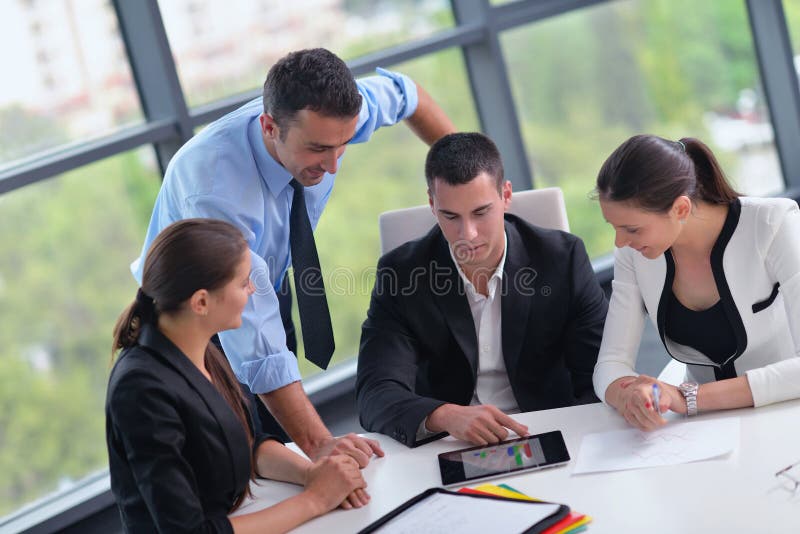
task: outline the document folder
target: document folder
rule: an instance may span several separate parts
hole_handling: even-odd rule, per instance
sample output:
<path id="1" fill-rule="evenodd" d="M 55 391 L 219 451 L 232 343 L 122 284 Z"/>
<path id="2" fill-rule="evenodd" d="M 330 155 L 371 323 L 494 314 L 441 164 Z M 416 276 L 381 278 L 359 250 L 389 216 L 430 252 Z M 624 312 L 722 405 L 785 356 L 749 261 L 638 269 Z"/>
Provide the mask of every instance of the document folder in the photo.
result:
<path id="1" fill-rule="evenodd" d="M 444 531 L 462 534 L 485 534 L 489 532 L 517 532 L 538 534 L 565 518 L 571 512 L 568 507 L 560 504 L 537 501 L 527 501 L 494 496 L 469 494 L 454 492 L 439 488 L 431 488 L 409 500 L 365 528 L 358 534 Z"/>

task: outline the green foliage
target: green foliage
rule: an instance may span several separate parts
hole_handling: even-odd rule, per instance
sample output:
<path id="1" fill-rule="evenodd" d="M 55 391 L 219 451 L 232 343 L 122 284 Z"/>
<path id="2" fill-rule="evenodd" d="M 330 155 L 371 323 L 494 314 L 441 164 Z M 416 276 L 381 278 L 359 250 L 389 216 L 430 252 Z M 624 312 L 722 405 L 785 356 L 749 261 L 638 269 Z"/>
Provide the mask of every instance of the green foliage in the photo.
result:
<path id="1" fill-rule="evenodd" d="M 105 448 L 103 406 L 110 359 L 111 330 L 118 314 L 134 295 L 136 286 L 127 265 L 138 255 L 150 210 L 159 186 L 158 176 L 141 161 L 142 152 L 129 152 L 0 197 L 2 223 L 0 267 L 0 344 L 3 348 L 0 387 L 0 516 L 58 487 L 60 483 L 77 480 L 105 466 L 107 459 Z"/>
<path id="2" fill-rule="evenodd" d="M 791 43 L 796 55 L 800 50 L 800 0 L 784 0 L 783 3 L 784 14 L 787 21 Z"/>
<path id="3" fill-rule="evenodd" d="M 596 175 L 605 158 L 626 138 L 637 133 L 651 133 L 674 139 L 692 135 L 714 146 L 702 117 L 706 111 L 733 112 L 740 91 L 760 85 L 744 4 L 740 2 L 695 2 L 688 0 L 610 1 L 506 32 L 501 38 L 524 138 L 535 176 L 536 186 L 558 186 L 564 189 L 572 231 L 583 238 L 592 257 L 610 252 L 613 246 L 613 231 L 602 218 L 598 206 L 586 196 L 593 190 Z M 738 156 L 717 150 L 718 157 L 736 180 Z"/>

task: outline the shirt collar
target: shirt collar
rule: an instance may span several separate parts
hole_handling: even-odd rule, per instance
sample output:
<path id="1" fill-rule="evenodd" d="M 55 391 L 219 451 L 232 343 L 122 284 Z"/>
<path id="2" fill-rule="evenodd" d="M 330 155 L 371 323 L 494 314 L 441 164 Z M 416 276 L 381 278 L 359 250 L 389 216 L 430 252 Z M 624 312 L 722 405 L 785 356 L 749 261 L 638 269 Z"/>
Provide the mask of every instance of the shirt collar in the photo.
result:
<path id="1" fill-rule="evenodd" d="M 502 257 L 492 276 L 489 281 L 489 297 L 493 296 L 497 283 L 502 280 L 503 276 L 504 266 L 506 260 L 508 244 L 507 235 L 504 230 L 504 248 Z M 477 295 L 478 294 L 473 284 L 465 275 L 454 255 L 452 249 L 448 242 L 448 249 L 451 258 L 456 267 L 459 274 L 468 292 L 473 295 Z"/>
<path id="2" fill-rule="evenodd" d="M 288 186 L 292 178 L 291 174 L 274 159 L 267 150 L 264 144 L 259 118 L 256 117 L 251 120 L 248 130 L 248 137 L 254 159 L 259 173 L 273 196 L 277 198 Z"/>

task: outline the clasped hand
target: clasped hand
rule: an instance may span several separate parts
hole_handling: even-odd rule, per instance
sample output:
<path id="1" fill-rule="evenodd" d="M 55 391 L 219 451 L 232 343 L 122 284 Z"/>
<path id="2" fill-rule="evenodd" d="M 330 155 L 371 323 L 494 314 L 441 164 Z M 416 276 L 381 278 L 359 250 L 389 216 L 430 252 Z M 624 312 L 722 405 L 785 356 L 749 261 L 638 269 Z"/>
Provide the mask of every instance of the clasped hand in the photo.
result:
<path id="1" fill-rule="evenodd" d="M 358 468 L 363 469 L 369 462 L 373 454 L 382 458 L 385 454 L 378 441 L 362 437 L 353 433 L 344 436 L 330 439 L 322 443 L 314 452 L 311 459 L 316 460 L 326 457 L 346 456 L 354 460 Z M 353 491 L 340 506 L 345 509 L 364 506 L 369 502 L 370 496 L 362 487 Z"/>
<path id="2" fill-rule="evenodd" d="M 666 424 L 666 420 L 660 415 L 669 411 L 683 414 L 687 411 L 685 399 L 679 390 L 674 386 L 646 375 L 635 377 L 630 376 L 618 379 L 609 386 L 606 397 L 608 402 L 633 426 L 644 431 L 654 430 Z M 658 384 L 660 391 L 660 399 L 658 407 L 656 407 L 653 392 L 653 384 Z"/>
<path id="3" fill-rule="evenodd" d="M 306 472 L 305 479 L 306 491 L 318 507 L 317 514 L 325 513 L 337 506 L 347 509 L 363 506 L 369 502 L 369 496 L 365 490 L 367 485 L 355 460 L 351 457 L 343 455 L 327 456 L 309 465 Z"/>

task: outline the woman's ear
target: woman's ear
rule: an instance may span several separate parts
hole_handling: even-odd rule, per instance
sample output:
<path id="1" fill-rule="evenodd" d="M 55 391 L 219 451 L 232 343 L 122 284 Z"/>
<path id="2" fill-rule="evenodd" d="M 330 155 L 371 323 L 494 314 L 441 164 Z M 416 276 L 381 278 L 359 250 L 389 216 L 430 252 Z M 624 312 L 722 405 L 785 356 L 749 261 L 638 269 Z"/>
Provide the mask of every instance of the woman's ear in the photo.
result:
<path id="1" fill-rule="evenodd" d="M 691 213 L 692 207 L 692 202 L 690 198 L 685 195 L 680 195 L 674 202 L 671 210 L 678 220 L 684 223 L 688 217 Z"/>
<path id="2" fill-rule="evenodd" d="M 189 308 L 194 313 L 201 316 L 205 316 L 209 314 L 210 294 L 206 289 L 199 289 L 193 293 L 189 300 Z"/>

